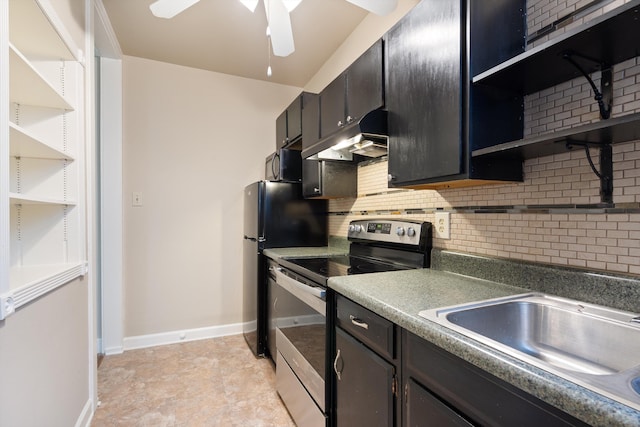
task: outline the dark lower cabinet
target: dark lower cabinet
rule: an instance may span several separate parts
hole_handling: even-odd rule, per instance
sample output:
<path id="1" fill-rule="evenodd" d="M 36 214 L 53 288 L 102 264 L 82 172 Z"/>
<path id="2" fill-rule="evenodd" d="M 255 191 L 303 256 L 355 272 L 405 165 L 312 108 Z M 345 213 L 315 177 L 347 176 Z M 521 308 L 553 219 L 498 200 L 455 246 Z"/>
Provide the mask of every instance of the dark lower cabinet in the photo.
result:
<path id="1" fill-rule="evenodd" d="M 339 427 L 403 426 L 408 427 L 453 427 L 476 426 L 507 427 L 559 427 L 574 426 L 587 427 L 585 423 L 433 344 L 339 294 L 329 291 L 329 300 L 334 307 L 331 322 L 333 333 L 330 338 L 333 369 L 331 377 L 333 393 L 332 425 Z"/>
<path id="2" fill-rule="evenodd" d="M 451 426 L 470 425 L 534 427 L 577 426 L 587 426 L 580 421 L 542 401 L 407 331 L 403 329 L 401 338 L 403 359 L 402 363 L 403 383 L 408 390 L 404 403 L 404 426 Z M 428 401 L 433 407 L 433 417 L 443 417 L 443 424 L 433 424 L 425 418 L 428 414 L 426 408 L 419 408 Z"/>
<path id="3" fill-rule="evenodd" d="M 394 410 L 395 400 L 393 392 L 393 387 L 395 375 L 395 367 L 341 329 L 336 327 L 336 351 L 335 368 L 337 373 L 336 378 L 336 425 L 342 427 L 383 427 L 394 425 Z"/>
<path id="4" fill-rule="evenodd" d="M 405 385 L 404 404 L 404 412 L 403 416 L 405 420 L 404 425 L 414 427 L 467 427 L 473 425 L 459 414 L 441 401 L 425 388 L 411 378 L 409 378 Z"/>

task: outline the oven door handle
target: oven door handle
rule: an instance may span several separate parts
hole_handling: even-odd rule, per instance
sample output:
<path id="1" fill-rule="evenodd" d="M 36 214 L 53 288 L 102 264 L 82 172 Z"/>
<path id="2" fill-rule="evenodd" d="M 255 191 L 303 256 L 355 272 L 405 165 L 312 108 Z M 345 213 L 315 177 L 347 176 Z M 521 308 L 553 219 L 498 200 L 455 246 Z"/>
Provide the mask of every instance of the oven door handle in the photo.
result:
<path id="1" fill-rule="evenodd" d="M 326 296 L 326 289 L 319 287 L 314 287 L 300 282 L 284 274 L 280 268 L 275 269 L 276 277 L 276 283 L 305 303 L 313 308 L 321 314 L 326 316 L 326 304 L 325 300 Z"/>

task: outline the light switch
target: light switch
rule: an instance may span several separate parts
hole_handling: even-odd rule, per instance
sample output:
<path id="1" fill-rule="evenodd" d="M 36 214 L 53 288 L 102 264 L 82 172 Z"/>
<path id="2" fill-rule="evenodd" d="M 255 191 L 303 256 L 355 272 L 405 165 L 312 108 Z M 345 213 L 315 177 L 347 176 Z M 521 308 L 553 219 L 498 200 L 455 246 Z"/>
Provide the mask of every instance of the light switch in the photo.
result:
<path id="1" fill-rule="evenodd" d="M 133 192 L 132 195 L 132 206 L 135 207 L 141 207 L 143 206 L 142 193 L 140 192 Z"/>

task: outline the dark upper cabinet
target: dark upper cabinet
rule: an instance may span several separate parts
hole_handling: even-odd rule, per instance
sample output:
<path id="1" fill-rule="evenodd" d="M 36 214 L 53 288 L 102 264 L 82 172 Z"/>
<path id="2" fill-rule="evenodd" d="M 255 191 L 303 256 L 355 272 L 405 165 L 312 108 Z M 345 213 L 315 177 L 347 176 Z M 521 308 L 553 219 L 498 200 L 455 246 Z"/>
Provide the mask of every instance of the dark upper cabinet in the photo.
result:
<path id="1" fill-rule="evenodd" d="M 303 197 L 308 198 L 329 198 L 356 197 L 357 193 L 357 165 L 349 162 L 323 161 L 302 159 L 302 187 Z"/>
<path id="2" fill-rule="evenodd" d="M 303 92 L 288 106 L 286 110 L 281 113 L 276 120 L 276 148 L 278 149 L 288 147 L 298 142 L 302 134 L 302 130 L 303 126 L 302 121 L 302 109 L 305 98 L 309 95 L 314 95 Z"/>
<path id="3" fill-rule="evenodd" d="M 469 85 L 470 69 L 497 63 L 517 53 L 522 46 L 512 40 L 523 35 L 524 20 L 521 1 L 501 0 L 496 1 L 484 0 L 423 0 L 389 31 L 386 37 L 386 96 L 385 105 L 388 112 L 389 144 L 389 186 L 423 188 L 454 185 L 470 185 L 489 180 L 522 181 L 522 165 L 520 159 L 510 156 L 486 162 L 472 160 L 470 153 L 476 147 L 496 144 L 506 136 L 522 135 L 522 98 L 499 91 L 489 91 Z M 502 24 L 509 27 L 503 31 L 496 31 L 497 25 L 490 18 L 495 15 L 512 17 Z M 473 43 L 477 36 L 483 43 Z"/>
<path id="4" fill-rule="evenodd" d="M 320 112 L 319 95 L 310 93 L 307 93 L 303 99 L 302 108 L 302 149 L 310 147 L 320 139 Z"/>
<path id="5" fill-rule="evenodd" d="M 320 131 L 320 136 L 324 137 L 331 134 L 336 131 L 344 125 L 346 121 L 346 74 L 343 73 L 330 83 L 320 94 L 320 118 L 321 122 Z"/>
<path id="6" fill-rule="evenodd" d="M 384 82 L 383 71 L 384 67 L 383 54 L 383 41 L 379 40 L 364 53 L 344 72 L 328 85 L 320 94 L 320 136 L 323 138 L 337 131 L 345 125 L 357 120 L 370 111 L 383 107 L 385 102 L 384 95 Z"/>
<path id="7" fill-rule="evenodd" d="M 287 111 L 285 110 L 277 117 L 276 122 L 276 149 L 282 148 L 288 145 L 287 134 Z"/>

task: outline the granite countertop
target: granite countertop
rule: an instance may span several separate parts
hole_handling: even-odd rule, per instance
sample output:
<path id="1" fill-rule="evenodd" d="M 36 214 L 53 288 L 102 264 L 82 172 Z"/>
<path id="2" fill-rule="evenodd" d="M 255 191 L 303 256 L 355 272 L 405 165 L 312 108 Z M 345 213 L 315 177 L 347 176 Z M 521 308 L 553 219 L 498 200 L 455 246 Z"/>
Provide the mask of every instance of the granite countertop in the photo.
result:
<path id="1" fill-rule="evenodd" d="M 492 348 L 418 315 L 421 310 L 436 308 L 493 298 L 528 293 L 532 290 L 445 271 L 430 269 L 367 274 L 330 278 L 327 285 L 334 290 L 413 333 L 433 343 L 455 355 L 591 425 L 606 426 L 640 426 L 640 412 L 629 407 Z"/>

